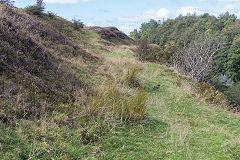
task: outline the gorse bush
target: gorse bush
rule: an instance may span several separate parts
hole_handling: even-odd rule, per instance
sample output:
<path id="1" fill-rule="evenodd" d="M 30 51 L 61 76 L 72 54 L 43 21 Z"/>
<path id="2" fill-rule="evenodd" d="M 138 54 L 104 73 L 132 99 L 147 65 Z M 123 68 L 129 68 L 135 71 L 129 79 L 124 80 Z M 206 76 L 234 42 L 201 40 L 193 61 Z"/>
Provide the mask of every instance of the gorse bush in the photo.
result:
<path id="1" fill-rule="evenodd" d="M 226 100 L 222 92 L 221 92 L 217 90 L 212 86 L 204 82 L 200 82 L 199 84 L 198 82 L 198 91 L 201 96 L 208 102 L 222 106 L 228 106 L 228 103 L 227 105 Z"/>
<path id="2" fill-rule="evenodd" d="M 144 90 L 140 88 L 138 89 L 137 90 L 135 95 L 131 95 L 129 90 L 128 87 L 124 88 L 115 84 L 108 84 L 110 85 L 105 85 L 100 87 L 96 90 L 95 90 L 94 94 L 87 98 L 87 100 L 86 104 L 81 106 L 80 110 L 82 114 L 89 117 L 89 118 L 100 117 L 108 119 L 120 120 L 121 122 L 125 122 L 141 120 L 144 117 L 146 108 L 146 102 L 147 96 Z"/>
<path id="3" fill-rule="evenodd" d="M 153 44 L 148 44 L 147 40 L 143 39 L 138 42 L 137 50 L 136 51 L 137 54 L 136 54 L 139 58 L 139 59 L 143 61 L 156 62 L 163 64 L 169 64 L 172 62 L 172 58 L 174 53 L 176 49 L 176 47 L 175 42 L 172 41 L 167 44 L 166 45 L 165 47 L 161 48 L 160 46 Z"/>
<path id="4" fill-rule="evenodd" d="M 240 82 L 236 82 L 234 83 L 232 79 L 231 79 L 225 75 L 221 75 L 219 76 L 214 78 L 212 82 L 211 83 L 215 88 L 223 92 L 230 105 L 234 107 L 235 110 L 240 111 Z"/>

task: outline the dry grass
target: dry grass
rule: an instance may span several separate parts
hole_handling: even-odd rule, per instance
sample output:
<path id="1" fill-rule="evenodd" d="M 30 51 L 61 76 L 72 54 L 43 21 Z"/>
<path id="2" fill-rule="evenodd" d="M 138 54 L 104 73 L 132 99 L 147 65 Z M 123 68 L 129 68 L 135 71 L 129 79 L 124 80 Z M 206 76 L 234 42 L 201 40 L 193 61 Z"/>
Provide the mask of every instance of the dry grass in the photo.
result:
<path id="1" fill-rule="evenodd" d="M 140 85 L 138 77 L 139 73 L 142 71 L 142 67 L 140 65 L 136 64 L 132 64 L 127 67 L 125 72 L 126 72 L 123 78 L 123 81 L 127 83 L 128 86 L 133 87 L 140 87 Z"/>
<path id="2" fill-rule="evenodd" d="M 146 102 L 147 96 L 143 89 L 139 89 L 137 90 L 135 95 L 132 95 L 128 87 L 124 87 L 120 85 L 114 84 L 109 83 L 101 86 L 96 89 L 92 95 L 88 97 L 86 103 L 80 107 L 81 113 L 86 116 L 90 118 L 99 117 L 107 119 L 112 119 L 119 120 L 122 122 L 132 121 L 136 121 L 141 119 L 144 117 L 146 108 Z"/>

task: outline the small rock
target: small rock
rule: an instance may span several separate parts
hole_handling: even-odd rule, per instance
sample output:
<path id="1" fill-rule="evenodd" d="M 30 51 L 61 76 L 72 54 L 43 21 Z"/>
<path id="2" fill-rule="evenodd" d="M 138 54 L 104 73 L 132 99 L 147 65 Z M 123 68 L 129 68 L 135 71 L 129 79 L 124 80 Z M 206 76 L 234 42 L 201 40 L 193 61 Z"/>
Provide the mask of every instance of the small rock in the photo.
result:
<path id="1" fill-rule="evenodd" d="M 155 88 L 152 89 L 157 90 L 162 86 L 160 84 L 157 85 L 153 87 Z"/>

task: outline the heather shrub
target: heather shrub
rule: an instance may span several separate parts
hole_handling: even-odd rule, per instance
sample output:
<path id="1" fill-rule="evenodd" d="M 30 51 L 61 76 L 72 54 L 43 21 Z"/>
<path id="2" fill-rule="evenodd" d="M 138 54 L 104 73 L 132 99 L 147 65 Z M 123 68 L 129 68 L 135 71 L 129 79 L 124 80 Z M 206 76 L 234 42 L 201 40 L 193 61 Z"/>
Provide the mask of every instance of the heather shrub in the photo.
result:
<path id="1" fill-rule="evenodd" d="M 14 1 L 10 0 L 0 0 L 0 4 L 6 4 L 6 5 L 11 7 L 14 6 Z"/>
<path id="2" fill-rule="evenodd" d="M 22 13 L 18 14 L 14 9 L 10 10 L 6 10 L 5 14 L 1 14 L 0 19 L 0 74 L 6 76 L 6 79 L 14 79 L 14 85 L 8 89 L 10 89 L 16 86 L 20 86 L 26 89 L 30 94 L 24 96 L 20 96 L 20 101 L 24 102 L 17 110 L 23 110 L 30 105 L 37 107 L 40 103 L 37 99 L 45 100 L 48 104 L 54 102 L 54 104 L 63 103 L 71 103 L 75 98 L 71 96 L 72 90 L 76 90 L 88 87 L 86 85 L 79 76 L 69 72 L 69 68 L 70 64 L 64 63 L 45 47 L 45 43 L 55 44 L 55 46 L 62 41 L 65 42 L 66 37 L 56 30 L 50 25 L 45 24 L 31 16 Z M 72 43 L 68 46 L 70 50 L 67 55 L 77 55 L 81 53 L 80 47 Z M 3 106 L 14 105 L 15 97 L 11 96 L 5 96 L 5 100 L 12 103 L 0 104 Z M 87 58 L 92 56 L 85 53 Z M 55 50 L 59 51 L 59 47 Z M 23 117 L 22 115 L 17 117 Z"/>

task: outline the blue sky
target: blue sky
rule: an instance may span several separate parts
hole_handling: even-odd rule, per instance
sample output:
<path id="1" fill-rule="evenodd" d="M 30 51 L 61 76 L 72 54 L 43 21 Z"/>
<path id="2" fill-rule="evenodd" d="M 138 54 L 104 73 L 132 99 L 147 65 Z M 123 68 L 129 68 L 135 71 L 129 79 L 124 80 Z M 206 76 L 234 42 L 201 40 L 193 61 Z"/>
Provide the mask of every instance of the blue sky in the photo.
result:
<path id="1" fill-rule="evenodd" d="M 228 11 L 235 14 L 240 18 L 240 0 L 45 0 L 46 6 L 46 11 L 51 11 L 55 13 L 60 16 L 70 20 L 74 18 L 81 19 L 86 25 L 95 26 L 116 26 L 121 30 L 128 34 L 130 32 L 134 29 L 138 29 L 143 22 L 147 22 L 151 19 L 159 20 L 171 18 L 174 18 L 180 14 L 185 15 L 188 13 L 195 13 L 199 15 L 206 12 L 216 16 L 220 14 Z M 15 5 L 22 8 L 34 4 L 36 0 L 15 0 Z"/>

